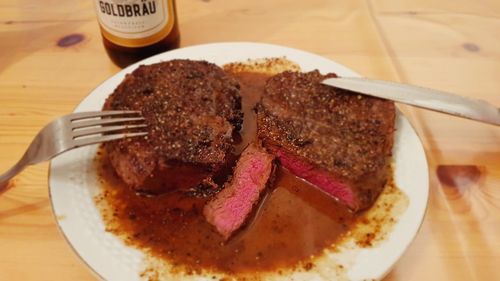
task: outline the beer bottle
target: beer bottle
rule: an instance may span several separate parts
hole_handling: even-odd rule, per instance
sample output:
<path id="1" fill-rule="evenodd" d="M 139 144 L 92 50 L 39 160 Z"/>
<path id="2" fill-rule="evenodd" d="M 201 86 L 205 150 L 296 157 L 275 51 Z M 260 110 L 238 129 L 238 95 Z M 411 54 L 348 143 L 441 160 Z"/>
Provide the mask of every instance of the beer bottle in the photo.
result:
<path id="1" fill-rule="evenodd" d="M 179 47 L 180 36 L 178 28 L 175 0 L 95 0 L 96 9 L 104 46 L 108 55 L 116 65 L 123 67 L 155 54 Z"/>

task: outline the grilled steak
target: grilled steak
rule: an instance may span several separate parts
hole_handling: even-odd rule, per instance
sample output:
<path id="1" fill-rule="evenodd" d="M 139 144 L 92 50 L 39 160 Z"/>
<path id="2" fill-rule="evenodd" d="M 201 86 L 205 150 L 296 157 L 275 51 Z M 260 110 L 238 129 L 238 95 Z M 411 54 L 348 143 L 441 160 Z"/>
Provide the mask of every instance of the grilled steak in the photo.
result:
<path id="1" fill-rule="evenodd" d="M 395 117 L 395 108 L 393 102 L 365 96 L 319 84 L 324 79 L 337 76 L 333 74 L 321 75 L 317 70 L 307 73 L 285 72 L 268 79 L 263 97 L 256 107 L 257 116 L 258 136 L 268 150 L 277 157 L 282 165 L 296 175 L 308 181 L 346 204 L 353 210 L 359 210 L 369 207 L 381 192 L 387 179 L 389 160 L 392 148 Z"/>
<path id="2" fill-rule="evenodd" d="M 261 193 L 264 189 L 272 173 L 274 157 L 267 153 L 259 146 L 252 143 L 243 151 L 236 165 L 231 181 L 225 184 L 224 189 L 218 193 L 214 199 L 206 204 L 203 211 L 204 216 L 210 224 L 214 225 L 217 230 L 225 239 L 229 238 L 234 231 L 240 228 L 252 211 L 253 206 L 257 204 Z"/>
<path id="3" fill-rule="evenodd" d="M 202 182 L 212 184 L 211 177 L 225 165 L 232 150 L 232 130 L 239 130 L 242 122 L 241 99 L 239 92 L 239 84 L 232 78 L 226 75 L 222 69 L 215 65 L 204 61 L 172 60 L 151 65 L 141 66 L 126 77 L 105 102 L 103 110 L 141 110 L 148 126 L 149 133 L 146 137 L 125 139 L 108 143 L 104 146 L 113 167 L 126 184 L 139 191 L 150 193 L 159 193 L 171 188 L 190 187 Z M 169 186 L 163 186 L 162 177 L 168 179 Z M 196 176 L 181 177 L 192 174 Z"/>

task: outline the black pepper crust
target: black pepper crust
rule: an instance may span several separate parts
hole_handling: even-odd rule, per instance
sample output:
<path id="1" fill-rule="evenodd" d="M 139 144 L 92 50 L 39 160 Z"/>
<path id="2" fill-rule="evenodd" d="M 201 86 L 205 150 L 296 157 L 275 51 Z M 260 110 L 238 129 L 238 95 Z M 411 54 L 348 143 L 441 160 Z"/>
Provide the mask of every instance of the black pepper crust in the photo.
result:
<path id="1" fill-rule="evenodd" d="M 266 85 L 264 95 L 256 107 L 259 138 L 266 144 L 281 148 L 321 169 L 329 171 L 338 179 L 351 185 L 363 205 L 376 198 L 385 184 L 387 177 L 387 169 L 392 148 L 395 117 L 394 103 L 386 100 L 370 97 L 320 84 L 326 78 L 337 77 L 332 73 L 322 76 L 318 70 L 305 73 L 287 71 L 270 78 Z"/>
<path id="2" fill-rule="evenodd" d="M 158 167 L 164 167 L 165 163 L 178 162 L 204 166 L 209 170 L 215 171 L 225 163 L 228 155 L 232 150 L 232 130 L 239 130 L 242 122 L 241 100 L 238 82 L 229 76 L 219 67 L 214 64 L 203 61 L 181 60 L 172 60 L 150 65 L 142 65 L 126 76 L 124 80 L 107 99 L 104 105 L 103 110 L 140 110 L 148 125 L 149 135 L 143 138 L 130 138 L 109 143 L 105 145 L 112 164 L 126 183 L 132 186 L 140 185 L 149 174 Z"/>

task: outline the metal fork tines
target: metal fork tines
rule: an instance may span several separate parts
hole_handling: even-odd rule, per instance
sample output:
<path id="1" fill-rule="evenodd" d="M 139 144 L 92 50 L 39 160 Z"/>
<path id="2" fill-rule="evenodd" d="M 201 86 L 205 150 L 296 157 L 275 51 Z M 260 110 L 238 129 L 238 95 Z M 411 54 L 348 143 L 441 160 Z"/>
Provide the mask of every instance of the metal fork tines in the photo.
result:
<path id="1" fill-rule="evenodd" d="M 65 116 L 68 120 L 71 127 L 73 142 L 76 147 L 120 139 L 126 137 L 142 136 L 148 134 L 143 130 L 138 130 L 145 128 L 144 120 L 139 111 L 102 111 L 100 112 L 91 112 L 77 113 Z"/>
<path id="2" fill-rule="evenodd" d="M 46 125 L 36 136 L 21 159 L 10 169 L 5 173 L 0 176 L 0 189 L 3 184 L 22 170 L 28 165 L 36 164 L 48 160 L 61 153 L 82 146 L 116 140 L 128 137 L 134 137 L 147 135 L 144 120 L 139 111 L 98 111 L 94 112 L 84 112 L 71 114 L 63 116 Z"/>

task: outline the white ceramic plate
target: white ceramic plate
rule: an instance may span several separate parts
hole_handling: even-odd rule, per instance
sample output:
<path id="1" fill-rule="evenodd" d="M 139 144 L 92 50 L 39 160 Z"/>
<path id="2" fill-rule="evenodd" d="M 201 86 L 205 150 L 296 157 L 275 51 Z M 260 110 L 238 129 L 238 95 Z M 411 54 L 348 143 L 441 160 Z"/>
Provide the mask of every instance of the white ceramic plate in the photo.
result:
<path id="1" fill-rule="evenodd" d="M 92 163 L 96 150 L 96 146 L 88 146 L 65 153 L 52 160 L 50 168 L 49 184 L 52 207 L 59 226 L 65 237 L 76 253 L 98 277 L 108 280 L 140 280 L 139 274 L 143 269 L 143 253 L 122 243 L 120 239 L 105 231 L 105 227 L 93 200 L 99 189 Z M 409 205 L 388 237 L 377 247 L 360 250 L 351 266 L 346 269 L 348 278 L 354 280 L 379 279 L 386 275 L 414 238 L 422 222 L 427 205 L 428 195 L 428 169 L 422 144 L 405 117 L 398 113 L 397 119 L 394 152 L 396 185 L 409 197 Z M 106 98 L 123 79 L 126 73 L 130 72 L 140 64 L 149 64 L 171 59 L 184 58 L 196 60 L 205 60 L 221 65 L 231 62 L 270 57 L 284 57 L 300 65 L 303 71 L 318 69 L 323 73 L 334 72 L 341 76 L 360 76 L 348 68 L 323 57 L 299 50 L 274 45 L 255 43 L 215 43 L 184 48 L 160 54 L 128 67 L 107 80 L 90 93 L 77 107 L 75 112 L 100 110 Z"/>

